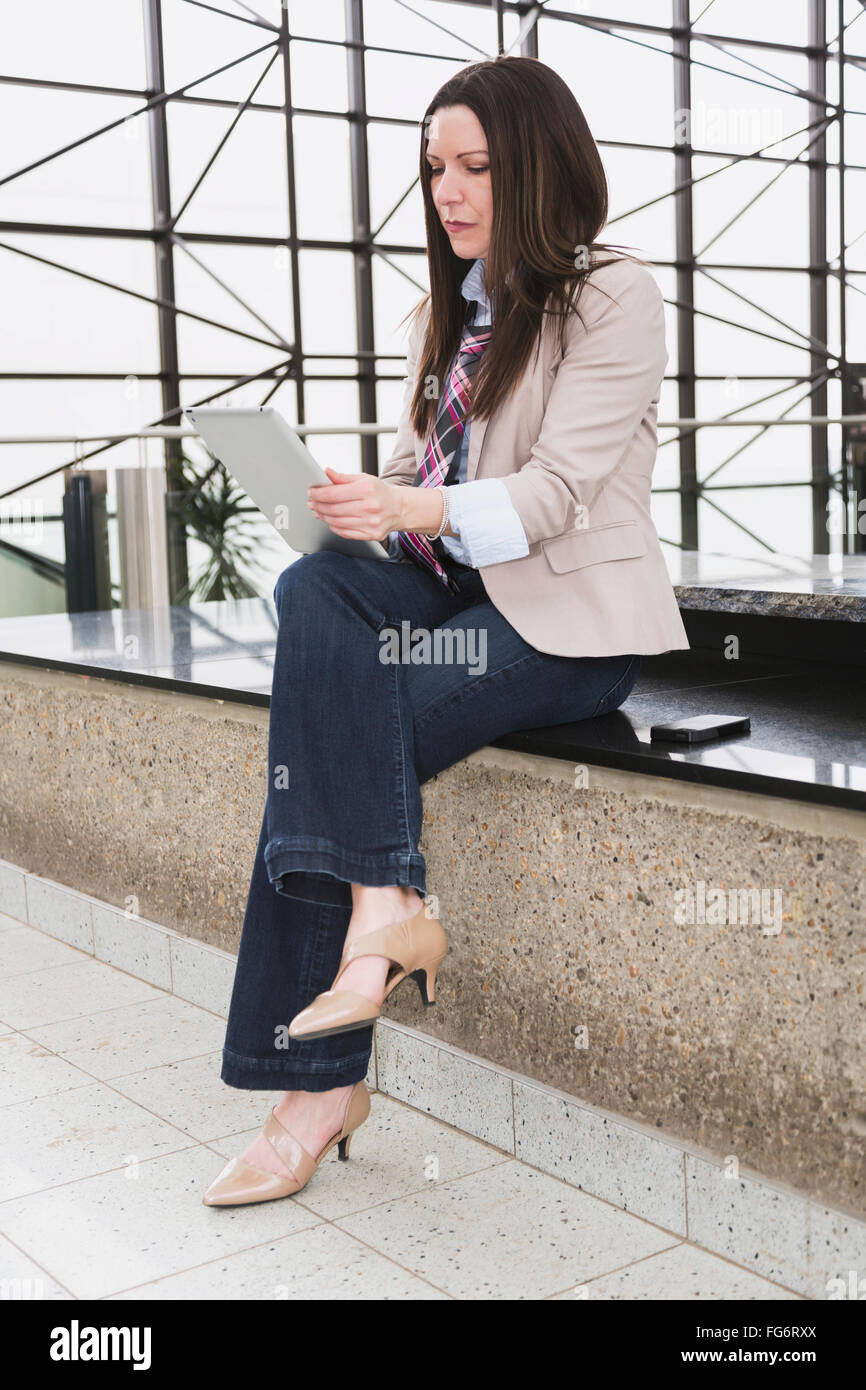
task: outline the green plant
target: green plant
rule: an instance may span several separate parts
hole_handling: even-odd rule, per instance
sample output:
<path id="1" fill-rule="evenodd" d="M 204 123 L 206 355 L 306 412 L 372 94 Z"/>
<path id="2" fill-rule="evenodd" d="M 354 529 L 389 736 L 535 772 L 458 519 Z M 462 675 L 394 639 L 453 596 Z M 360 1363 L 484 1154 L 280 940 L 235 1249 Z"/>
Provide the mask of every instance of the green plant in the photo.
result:
<path id="1" fill-rule="evenodd" d="M 246 496 L 219 460 L 213 460 L 202 473 L 189 458 L 182 454 L 173 476 L 179 486 L 170 493 L 170 506 L 191 535 L 208 549 L 210 556 L 178 595 L 178 602 L 187 602 L 191 599 L 206 601 L 260 596 L 254 576 L 257 569 L 256 552 L 260 549 L 259 532 L 264 523 L 259 513 L 249 510 Z"/>

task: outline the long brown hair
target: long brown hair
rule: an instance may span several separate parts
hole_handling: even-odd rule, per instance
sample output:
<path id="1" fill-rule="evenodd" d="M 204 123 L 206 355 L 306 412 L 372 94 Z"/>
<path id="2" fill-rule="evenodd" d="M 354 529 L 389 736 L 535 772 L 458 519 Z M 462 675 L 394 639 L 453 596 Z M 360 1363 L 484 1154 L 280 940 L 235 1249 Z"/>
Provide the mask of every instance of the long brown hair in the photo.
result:
<path id="1" fill-rule="evenodd" d="M 419 315 L 429 301 L 431 311 L 418 362 L 419 376 L 410 411 L 413 428 L 423 438 L 432 430 L 439 401 L 424 388 L 430 378 L 443 383 L 460 341 L 466 306 L 460 287 L 469 265 L 454 253 L 431 194 L 431 169 L 426 157 L 430 119 L 438 108 L 465 105 L 477 116 L 487 138 L 493 209 L 491 234 L 485 262 L 485 292 L 496 301 L 493 333 L 473 383 L 471 416 L 488 417 L 513 390 L 543 329 L 560 319 L 560 341 L 564 349 L 567 314 L 576 306 L 586 276 L 601 265 L 597 252 L 612 249 L 595 241 L 608 216 L 607 180 L 599 153 L 579 104 L 563 79 L 539 59 L 503 55 L 464 67 L 438 90 L 423 116 L 420 155 L 420 181 L 424 200 L 430 291 L 407 317 Z"/>

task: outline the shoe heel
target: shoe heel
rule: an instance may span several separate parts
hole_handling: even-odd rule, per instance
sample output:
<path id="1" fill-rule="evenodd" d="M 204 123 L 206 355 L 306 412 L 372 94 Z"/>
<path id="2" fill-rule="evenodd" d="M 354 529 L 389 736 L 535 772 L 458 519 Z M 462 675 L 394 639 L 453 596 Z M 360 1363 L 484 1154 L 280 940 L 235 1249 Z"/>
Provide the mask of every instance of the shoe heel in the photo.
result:
<path id="1" fill-rule="evenodd" d="M 417 983 L 422 1000 L 425 1006 L 429 1007 L 435 1005 L 435 991 L 437 972 L 445 955 L 412 973 L 412 977 Z"/>
<path id="2" fill-rule="evenodd" d="M 344 1161 L 349 1158 L 349 1148 L 352 1137 L 351 1133 L 342 1138 L 338 1143 L 338 1158 Z"/>

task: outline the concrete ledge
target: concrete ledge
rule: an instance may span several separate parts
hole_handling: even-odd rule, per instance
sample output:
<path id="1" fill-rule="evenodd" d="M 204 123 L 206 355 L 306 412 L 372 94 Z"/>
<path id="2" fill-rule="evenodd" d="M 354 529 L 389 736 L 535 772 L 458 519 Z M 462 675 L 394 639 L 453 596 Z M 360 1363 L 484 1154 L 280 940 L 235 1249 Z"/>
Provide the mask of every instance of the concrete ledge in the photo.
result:
<path id="1" fill-rule="evenodd" d="M 629 1159 L 646 1179 L 641 1134 L 725 1168 L 793 1187 L 799 1198 L 861 1218 L 866 1212 L 866 1060 L 862 1049 L 866 944 L 864 816 L 856 813 L 485 748 L 426 785 L 423 851 L 452 947 L 440 980 L 439 1007 L 422 1021 L 427 1042 L 564 1096 L 583 1112 L 608 1116 L 629 1129 Z M 266 710 L 69 674 L 1 664 L 0 699 L 5 755 L 0 772 L 0 854 L 29 871 L 33 923 L 54 922 L 57 934 L 163 986 L 168 974 L 197 1003 L 227 995 L 265 796 Z M 680 1230 L 670 1189 L 670 1153 L 654 1147 L 651 1208 Z M 421 1018 L 417 995 L 399 989 L 388 1006 L 389 1021 L 414 1030 Z M 728 914 L 721 921 L 677 919 L 702 894 L 719 893 Z M 610 1122 L 586 1125 L 571 1171 L 582 1185 L 585 1146 L 602 1151 Z M 469 1130 L 489 1110 L 491 1143 L 502 1120 L 494 1087 L 464 1123 Z M 729 908 L 753 893 L 767 895 L 768 913 L 732 918 Z M 0 890 L 0 907 L 19 916 L 24 884 L 12 876 Z M 617 1185 L 599 1193 L 624 1204 L 636 1200 L 618 1159 Z M 193 941 L 223 953 L 226 959 L 191 954 Z M 141 931 L 139 918 L 158 925 L 168 938 Z M 61 900 L 46 878 L 77 891 Z M 88 915 L 81 899 L 90 895 L 101 905 Z"/>
<path id="2" fill-rule="evenodd" d="M 716 1161 L 709 1154 L 581 1102 L 556 1089 L 487 1062 L 385 1018 L 379 1022 L 367 1084 L 622 1209 L 627 1210 L 696 1245 L 723 1256 L 807 1298 L 849 1297 L 852 1270 L 860 1280 L 866 1270 L 866 1225 L 848 1213 L 810 1201 L 792 1189 Z M 142 919 L 130 917 L 95 899 L 0 861 L 0 911 L 66 942 L 70 921 L 94 924 L 89 953 L 225 1018 L 236 959 L 230 954 Z"/>

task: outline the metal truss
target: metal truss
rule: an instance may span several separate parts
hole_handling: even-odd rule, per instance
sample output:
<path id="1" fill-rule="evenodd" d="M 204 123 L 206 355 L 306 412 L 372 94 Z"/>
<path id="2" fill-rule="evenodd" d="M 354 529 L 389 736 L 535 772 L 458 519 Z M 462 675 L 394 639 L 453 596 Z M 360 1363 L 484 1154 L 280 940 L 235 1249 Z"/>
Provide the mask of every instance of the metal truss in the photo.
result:
<path id="1" fill-rule="evenodd" d="M 154 215 L 151 228 L 109 227 L 0 220 L 0 232 L 127 238 L 150 241 L 155 249 L 156 293 L 151 296 L 0 240 L 0 252 L 24 257 L 153 306 L 159 326 L 160 371 L 148 375 L 162 384 L 162 413 L 148 428 L 179 423 L 182 374 L 178 356 L 177 320 L 185 317 L 274 350 L 271 366 L 250 376 L 207 373 L 226 384 L 197 402 L 213 401 L 245 385 L 261 382 L 263 404 L 287 381 L 295 383 L 298 423 L 306 424 L 305 383 L 316 378 L 357 382 L 361 426 L 375 422 L 377 380 L 377 363 L 401 358 L 375 350 L 372 278 L 373 256 L 379 257 L 423 293 L 425 287 L 392 258 L 423 253 L 423 248 L 387 240 L 387 223 L 416 186 L 417 176 L 376 227 L 371 220 L 364 55 L 377 51 L 469 62 L 488 55 L 459 33 L 460 14 L 467 4 L 489 10 L 488 0 L 453 0 L 454 28 L 418 12 L 405 0 L 394 0 L 429 25 L 432 52 L 385 48 L 364 41 L 364 0 L 345 0 L 346 40 L 314 40 L 345 51 L 348 76 L 348 111 L 334 112 L 295 106 L 292 97 L 292 44 L 312 40 L 291 35 L 286 5 L 276 25 L 241 0 L 182 0 L 191 7 L 217 13 L 237 22 L 239 57 L 169 92 L 164 83 L 162 0 L 144 0 L 147 86 L 145 90 L 1 75 L 1 83 L 137 98 L 141 104 L 128 116 L 112 121 L 1 178 L 1 187 L 138 116 L 148 122 Z M 713 480 L 773 425 L 736 417 L 801 385 L 806 389 L 771 422 L 782 425 L 797 406 L 809 402 L 814 551 L 829 549 L 826 515 L 831 488 L 838 488 L 847 504 L 847 472 L 832 478 L 828 461 L 827 383 L 847 373 L 845 290 L 864 292 L 846 267 L 846 253 L 866 230 L 827 261 L 827 129 L 838 132 L 839 224 L 845 238 L 845 172 L 866 167 L 845 162 L 844 78 L 846 63 L 866 68 L 866 58 L 845 53 L 845 33 L 864 11 L 844 24 L 843 0 L 837 0 L 836 38 L 826 39 L 829 0 L 809 0 L 809 39 L 805 50 L 789 43 L 702 33 L 700 23 L 712 0 L 690 21 L 688 0 L 673 0 L 672 28 L 558 10 L 552 0 L 496 0 L 497 51 L 538 55 L 538 21 L 583 26 L 640 49 L 673 61 L 673 110 L 691 109 L 691 77 L 695 67 L 726 74 L 757 88 L 801 98 L 807 105 L 808 122 L 771 143 L 739 156 L 702 147 L 699 155 L 725 158 L 723 166 L 698 177 L 693 171 L 694 148 L 686 141 L 668 146 L 599 139 L 601 147 L 665 152 L 674 156 L 675 185 L 622 214 L 616 221 L 672 198 L 675 216 L 674 260 L 656 262 L 674 270 L 678 358 L 678 428 L 660 447 L 678 447 L 681 544 L 686 550 L 699 547 L 699 500 L 708 503 L 770 552 L 774 547 L 722 507 L 710 494 L 758 486 Z M 810 321 L 805 332 L 724 282 L 724 271 L 798 269 L 771 265 L 714 262 L 706 258 L 712 245 L 796 164 L 809 168 L 809 261 Z M 285 168 L 289 221 L 287 238 L 177 230 L 177 224 L 248 111 L 280 112 L 285 120 Z M 695 421 L 697 381 L 724 379 L 696 373 L 695 332 L 701 318 L 734 327 L 740 332 L 809 351 L 810 373 L 802 377 L 742 375 L 741 380 L 787 383 L 721 417 L 717 424 L 748 426 L 756 432 L 699 480 L 696 431 L 714 422 Z M 347 242 L 299 237 L 292 118 L 308 114 L 349 123 L 353 237 Z M 357 346 L 355 353 L 314 353 L 318 361 L 356 359 L 356 372 L 327 377 L 306 371 L 300 303 L 299 252 L 312 247 L 353 253 Z M 292 274 L 292 336 L 290 342 L 196 255 L 194 247 L 210 244 L 287 248 Z M 213 106 L 234 114 L 191 187 L 179 196 L 169 183 L 168 103 Z M 694 188 L 745 161 L 767 165 L 768 180 L 701 248 L 695 247 L 692 202 Z M 253 317 L 261 332 L 245 330 L 200 314 L 176 301 L 175 266 L 178 254 L 189 258 Z M 758 312 L 767 325 L 760 328 L 694 307 L 694 288 L 699 275 Z M 241 104 L 196 90 L 211 78 L 258 57 L 259 73 Z M 753 50 L 808 57 L 808 83 L 801 88 L 747 55 Z M 176 593 L 186 581 L 186 546 L 181 527 L 169 533 L 171 590 Z M 1 493 L 5 498 L 115 446 L 110 441 Z M 119 379 L 124 372 L 2 373 L 3 379 Z M 828 289 L 833 281 L 840 295 L 840 353 L 828 347 Z M 260 86 L 275 65 L 282 71 L 285 99 L 282 106 L 256 100 Z M 378 472 L 377 431 L 360 430 L 362 469 Z M 168 479 L 179 476 L 180 439 L 165 439 Z M 741 65 L 737 73 L 695 53 L 697 44 Z M 519 18 L 518 36 L 507 51 L 504 44 L 506 14 Z M 838 103 L 827 99 L 828 64 L 838 66 Z M 417 121 L 376 116 L 375 124 L 417 128 Z M 794 156 L 776 151 L 794 136 L 804 138 Z M 781 478 L 770 486 L 803 486 Z"/>

